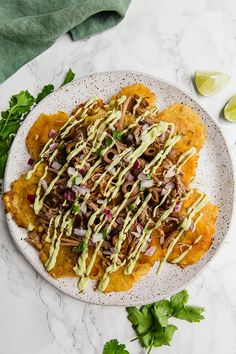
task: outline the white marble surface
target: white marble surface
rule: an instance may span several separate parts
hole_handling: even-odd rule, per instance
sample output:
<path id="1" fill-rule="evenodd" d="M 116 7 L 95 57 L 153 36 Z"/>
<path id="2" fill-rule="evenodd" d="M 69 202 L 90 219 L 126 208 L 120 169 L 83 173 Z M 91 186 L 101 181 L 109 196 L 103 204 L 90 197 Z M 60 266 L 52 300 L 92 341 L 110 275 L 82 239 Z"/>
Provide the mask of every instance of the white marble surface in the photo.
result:
<path id="1" fill-rule="evenodd" d="M 50 82 L 59 85 L 65 72 L 71 66 L 79 77 L 93 72 L 117 69 L 129 69 L 147 72 L 168 80 L 190 93 L 204 106 L 220 125 L 226 137 L 236 166 L 236 124 L 231 124 L 219 118 L 221 110 L 226 101 L 236 92 L 236 0 L 133 0 L 125 20 L 115 28 L 86 40 L 75 43 L 67 36 L 63 36 L 48 50 L 20 70 L 0 86 L 0 109 L 4 109 L 11 94 L 27 88 L 34 94 L 45 84 Z M 128 343 L 134 335 L 123 308 L 93 306 L 79 302 L 60 293 L 39 277 L 14 247 L 5 224 L 4 215 L 1 211 L 0 216 L 0 334 L 0 354 L 101 354 L 103 343 L 114 337 L 127 344 L 130 354 L 144 353 L 136 343 Z M 175 335 L 172 345 L 152 352 L 162 354 L 236 354 L 236 285 L 235 281 L 236 265 L 236 221 L 233 221 L 232 227 L 225 244 L 211 264 L 188 288 L 191 295 L 191 303 L 206 307 L 206 319 L 199 324 L 193 324 L 178 322 L 179 331 Z M 230 82 L 224 90 L 212 97 L 206 98 L 197 96 L 190 78 L 197 69 L 221 70 L 231 73 L 232 77 Z"/>

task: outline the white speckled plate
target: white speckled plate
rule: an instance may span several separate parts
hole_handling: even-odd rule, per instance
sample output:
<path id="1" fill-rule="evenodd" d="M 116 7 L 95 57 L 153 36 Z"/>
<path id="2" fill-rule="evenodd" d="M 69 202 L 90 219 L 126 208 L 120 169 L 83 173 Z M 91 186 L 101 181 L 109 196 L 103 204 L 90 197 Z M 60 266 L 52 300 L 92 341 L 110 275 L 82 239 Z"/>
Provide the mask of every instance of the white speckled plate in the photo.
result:
<path id="1" fill-rule="evenodd" d="M 95 285 L 91 283 L 89 288 L 83 293 L 78 292 L 75 278 L 65 278 L 56 280 L 49 276 L 39 260 L 37 251 L 25 242 L 26 231 L 15 224 L 10 215 L 6 215 L 12 237 L 19 249 L 37 271 L 41 275 L 54 286 L 67 294 L 84 301 L 91 303 L 109 305 L 138 305 L 150 303 L 168 296 L 182 288 L 199 273 L 215 254 L 225 238 L 232 217 L 234 188 L 233 184 L 233 173 L 231 159 L 225 141 L 219 128 L 214 121 L 203 108 L 185 93 L 168 83 L 148 75 L 140 73 L 127 71 L 116 71 L 95 74 L 79 79 L 61 88 L 47 97 L 41 102 L 36 107 L 28 116 L 20 128 L 11 148 L 5 174 L 5 191 L 9 190 L 11 182 L 16 179 L 29 168 L 27 162 L 29 157 L 25 145 L 25 139 L 29 129 L 41 113 L 53 113 L 61 110 L 69 113 L 75 105 L 86 100 L 92 96 L 98 95 L 106 100 L 124 86 L 137 82 L 141 82 L 148 86 L 156 95 L 159 108 L 162 110 L 170 104 L 183 102 L 193 108 L 202 118 L 207 128 L 207 140 L 201 152 L 197 176 L 198 188 L 208 193 L 212 201 L 220 207 L 220 211 L 217 224 L 217 231 L 211 248 L 200 262 L 183 270 L 175 266 L 167 264 L 159 277 L 156 276 L 156 265 L 152 269 L 149 274 L 140 280 L 130 291 L 106 294 L 102 294 L 92 289 Z"/>

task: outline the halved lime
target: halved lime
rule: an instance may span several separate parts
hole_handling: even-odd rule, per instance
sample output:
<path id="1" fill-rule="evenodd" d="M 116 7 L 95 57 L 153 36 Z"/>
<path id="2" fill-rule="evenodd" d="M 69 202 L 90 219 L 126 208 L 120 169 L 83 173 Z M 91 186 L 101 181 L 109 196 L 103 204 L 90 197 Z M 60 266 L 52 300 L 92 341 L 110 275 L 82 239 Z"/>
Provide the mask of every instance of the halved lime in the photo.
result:
<path id="1" fill-rule="evenodd" d="M 217 72 L 200 71 L 196 71 L 195 74 L 195 83 L 198 90 L 201 95 L 205 96 L 209 96 L 214 94 L 219 91 L 227 84 L 230 79 L 230 75 L 225 73 Z"/>
<path id="2" fill-rule="evenodd" d="M 236 95 L 234 95 L 229 101 L 226 105 L 224 109 L 224 115 L 225 119 L 232 122 L 236 122 Z"/>

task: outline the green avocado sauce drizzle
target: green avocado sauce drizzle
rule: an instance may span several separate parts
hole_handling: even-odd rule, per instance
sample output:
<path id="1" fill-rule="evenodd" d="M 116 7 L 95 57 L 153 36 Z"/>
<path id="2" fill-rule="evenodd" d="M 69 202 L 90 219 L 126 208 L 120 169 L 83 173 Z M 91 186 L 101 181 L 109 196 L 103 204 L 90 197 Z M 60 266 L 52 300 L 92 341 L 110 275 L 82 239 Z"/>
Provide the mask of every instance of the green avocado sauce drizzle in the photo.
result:
<path id="1" fill-rule="evenodd" d="M 87 246 L 93 233 L 101 231 L 106 221 L 103 212 L 108 203 L 117 196 L 125 180 L 125 175 L 133 166 L 135 162 L 159 136 L 166 133 L 169 127 L 169 135 L 164 144 L 164 149 L 158 153 L 152 161 L 144 167 L 143 173 L 155 172 L 167 156 L 173 147 L 180 139 L 180 135 L 174 135 L 174 124 L 160 121 L 142 132 L 140 145 L 134 151 L 130 148 L 126 148 L 122 153 L 115 157 L 106 170 L 94 184 L 93 188 L 84 196 L 84 200 L 88 200 L 91 192 L 101 183 L 106 174 L 113 171 L 113 175 L 109 178 L 104 194 L 105 198 L 102 205 L 90 216 L 84 241 Z M 148 194 L 141 206 L 140 191 L 132 202 L 136 211 L 133 217 L 131 210 L 128 211 L 124 221 L 123 227 L 119 233 L 115 246 L 116 252 L 110 256 L 111 263 L 107 268 L 99 285 L 99 290 L 104 291 L 109 283 L 109 274 L 114 272 L 128 261 L 124 271 L 125 274 L 131 274 L 137 261 L 153 230 L 159 227 L 162 223 L 173 211 L 178 199 L 173 200 L 171 205 L 160 217 L 153 228 L 149 229 L 149 221 L 143 230 L 136 246 L 126 261 L 119 263 L 119 253 L 128 231 L 150 200 L 152 194 Z M 121 111 L 114 108 L 110 111 L 106 112 L 104 116 L 97 120 L 89 127 L 86 142 L 80 140 L 67 157 L 67 162 L 59 170 L 56 177 L 52 180 L 42 196 L 41 190 L 42 180 L 47 176 L 48 166 L 45 167 L 43 175 L 38 184 L 34 206 L 35 213 L 38 214 L 43 205 L 45 197 L 49 194 L 63 173 L 68 167 L 71 160 L 76 156 L 92 141 L 92 147 L 82 161 L 78 164 L 77 169 L 83 168 L 90 156 L 100 148 L 107 136 L 106 128 L 114 129 L 114 124 L 121 118 Z M 60 246 L 61 238 L 63 234 L 70 236 L 73 231 L 74 214 L 71 216 L 72 209 L 63 214 L 52 218 L 46 236 L 46 241 L 50 243 L 49 257 L 45 265 L 48 271 L 52 270 L 55 265 Z M 40 159 L 32 171 L 28 173 L 27 178 L 30 178 L 37 167 L 50 153 L 50 145 L 59 139 L 63 140 L 70 132 L 73 127 L 80 124 L 86 119 L 88 110 L 94 105 L 99 98 L 95 97 L 88 101 L 84 107 L 77 110 L 60 129 L 56 137 L 48 141 L 40 155 Z M 90 278 L 89 276 L 103 241 L 102 239 L 97 245 L 87 266 L 88 252 L 88 246 L 82 251 L 74 268 L 75 274 L 80 277 L 77 285 L 81 291 L 85 289 Z M 126 206 L 131 194 L 139 185 L 140 181 L 136 181 L 130 191 L 125 194 L 122 203 L 111 210 L 113 216 L 107 228 L 108 234 L 121 210 Z M 113 140 L 110 145 L 103 149 L 99 158 L 80 181 L 81 185 L 87 182 L 93 172 L 102 162 L 103 156 L 114 144 Z M 184 164 L 197 152 L 194 146 L 181 155 L 174 169 L 179 172 Z M 189 220 L 200 210 L 199 205 L 194 203 L 192 209 L 188 210 L 189 214 L 181 225 L 180 231 L 177 236 L 178 240 L 189 224 Z M 122 131 L 121 135 L 126 133 L 147 116 L 157 112 L 157 108 L 152 108 L 135 118 L 135 122 Z M 119 167 L 115 169 L 123 158 L 128 158 L 129 163 L 123 170 Z M 164 202 L 170 192 L 168 191 L 154 210 L 154 215 Z M 58 152 L 57 147 L 48 160 L 52 163 Z M 160 265 L 164 263 L 174 247 L 172 242 L 172 249 L 168 246 L 167 255 Z M 118 101 L 118 106 L 125 102 L 126 96 L 122 96 Z M 133 109 L 134 116 L 141 100 L 137 100 L 136 104 Z M 78 193 L 74 205 L 79 206 L 78 201 L 80 196 Z M 110 188 L 113 179 L 117 179 L 116 185 Z M 94 221 L 99 217 L 99 223 L 94 226 Z M 204 205 L 204 201 L 200 205 Z"/>

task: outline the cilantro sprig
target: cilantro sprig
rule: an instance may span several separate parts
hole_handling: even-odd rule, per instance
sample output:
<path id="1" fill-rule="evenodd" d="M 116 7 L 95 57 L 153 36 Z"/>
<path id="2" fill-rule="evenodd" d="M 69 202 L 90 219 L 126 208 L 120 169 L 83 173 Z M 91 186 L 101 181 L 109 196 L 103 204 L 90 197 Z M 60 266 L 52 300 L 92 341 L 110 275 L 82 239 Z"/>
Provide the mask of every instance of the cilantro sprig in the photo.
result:
<path id="1" fill-rule="evenodd" d="M 104 345 L 103 352 L 102 354 L 128 354 L 130 353 L 126 350 L 126 346 L 124 344 L 120 344 L 117 339 L 112 339 L 109 341 Z"/>
<path id="2" fill-rule="evenodd" d="M 32 108 L 36 105 L 49 94 L 54 91 L 54 86 L 51 84 L 49 84 L 44 86 L 42 90 L 37 94 L 36 98 L 31 95 L 29 91 L 25 90 L 11 96 L 8 109 L 6 111 L 2 111 L 0 117 L 0 178 L 1 180 L 4 176 L 5 167 L 9 150 L 15 136 L 22 122 L 26 117 Z M 73 80 L 75 75 L 70 68 L 66 76 L 63 85 Z"/>
<path id="3" fill-rule="evenodd" d="M 62 86 L 72 81 L 73 81 L 74 77 L 75 77 L 75 73 L 70 69 L 72 68 L 70 68 L 66 75 L 64 80 L 62 84 Z"/>
<path id="4" fill-rule="evenodd" d="M 37 96 L 35 100 L 36 105 L 37 104 L 42 100 L 48 95 L 54 91 L 54 85 L 50 84 L 46 85 L 45 85 L 41 91 Z"/>
<path id="5" fill-rule="evenodd" d="M 9 108 L 5 111 L 1 112 L 0 125 L 0 178 L 3 178 L 7 159 L 8 152 L 12 143 L 14 136 L 20 127 L 21 123 L 29 112 L 35 101 L 34 97 L 27 91 L 22 91 L 12 96 L 9 101 Z"/>
<path id="6" fill-rule="evenodd" d="M 168 300 L 162 300 L 151 305 L 147 305 L 140 308 L 133 307 L 129 307 L 126 309 L 128 313 L 128 317 L 137 335 L 137 337 L 142 347 L 148 348 L 148 354 L 150 353 L 153 347 L 160 347 L 163 345 L 170 345 L 173 336 L 177 328 L 175 325 L 169 324 L 169 319 L 173 317 L 191 322 L 198 322 L 204 319 L 203 312 L 204 314 L 204 308 L 187 305 L 189 296 L 187 290 L 184 290 L 173 296 Z"/>

